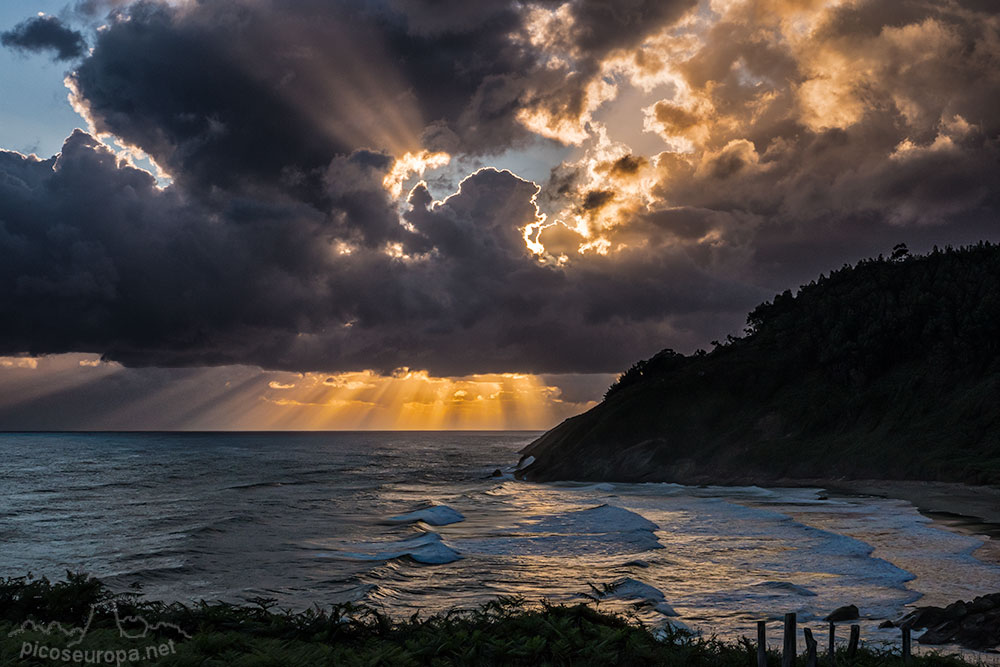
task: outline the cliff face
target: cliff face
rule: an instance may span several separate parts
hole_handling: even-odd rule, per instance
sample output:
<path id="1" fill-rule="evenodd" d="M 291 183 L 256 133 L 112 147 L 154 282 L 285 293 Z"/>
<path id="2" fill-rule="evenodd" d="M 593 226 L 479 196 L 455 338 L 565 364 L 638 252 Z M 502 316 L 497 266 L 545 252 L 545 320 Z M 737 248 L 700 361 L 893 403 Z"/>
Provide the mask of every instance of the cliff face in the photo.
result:
<path id="1" fill-rule="evenodd" d="M 971 483 L 1000 483 L 1000 247 L 984 244 L 917 257 L 867 260 L 802 287 L 796 296 L 788 291 L 749 313 L 747 336 L 716 346 L 712 352 L 685 356 L 666 350 L 626 371 L 596 408 L 562 423 L 522 450 L 522 477 L 539 481 L 559 479 L 709 483 L 755 483 L 814 478 L 867 478 L 943 480 Z"/>

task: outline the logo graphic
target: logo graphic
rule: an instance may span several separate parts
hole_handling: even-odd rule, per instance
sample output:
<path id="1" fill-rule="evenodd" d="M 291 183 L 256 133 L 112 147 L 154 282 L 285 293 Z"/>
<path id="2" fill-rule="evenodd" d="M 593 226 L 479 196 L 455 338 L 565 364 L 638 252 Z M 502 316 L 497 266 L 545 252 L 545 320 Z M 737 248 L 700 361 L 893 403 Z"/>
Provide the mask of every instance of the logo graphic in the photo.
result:
<path id="1" fill-rule="evenodd" d="M 177 638 L 191 639 L 190 635 L 175 624 L 161 621 L 151 624 L 141 616 L 121 616 L 117 604 L 90 605 L 87 619 L 82 627 L 68 627 L 57 621 L 41 624 L 31 620 L 24 621 L 21 625 L 8 633 L 8 637 L 16 637 L 29 632 L 42 634 L 48 637 L 60 635 L 70 640 L 63 645 L 57 646 L 28 641 L 21 642 L 20 658 L 48 659 L 54 662 L 88 664 L 112 664 L 120 666 L 127 662 L 133 663 L 143 660 L 151 660 L 176 653 L 176 644 L 173 638 L 161 643 L 147 641 L 141 646 L 132 645 L 126 648 L 87 650 L 79 648 L 90 630 L 97 611 L 110 607 L 120 638 L 135 641 L 150 640 L 149 631 L 169 631 L 176 634 Z"/>
<path id="2" fill-rule="evenodd" d="M 67 629 L 60 622 L 56 621 L 41 625 L 32 620 L 25 621 L 17 628 L 8 633 L 8 637 L 14 637 L 29 631 L 34 632 L 40 632 L 48 637 L 57 631 L 68 637 L 76 637 L 65 646 L 71 648 L 80 644 L 86 636 L 95 615 L 95 605 L 91 605 L 87 620 L 84 626 L 80 628 L 76 627 Z"/>

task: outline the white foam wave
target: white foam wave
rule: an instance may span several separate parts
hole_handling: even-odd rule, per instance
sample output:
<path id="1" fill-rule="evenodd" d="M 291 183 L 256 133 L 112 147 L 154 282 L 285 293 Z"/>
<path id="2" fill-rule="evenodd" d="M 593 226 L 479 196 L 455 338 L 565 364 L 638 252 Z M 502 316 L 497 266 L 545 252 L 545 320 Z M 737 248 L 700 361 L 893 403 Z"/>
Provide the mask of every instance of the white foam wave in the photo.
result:
<path id="1" fill-rule="evenodd" d="M 581 533 L 585 534 L 602 533 L 620 533 L 640 531 L 651 533 L 659 528 L 656 524 L 637 513 L 617 506 L 603 504 L 595 507 L 553 515 L 535 517 L 522 525 L 535 532 L 566 533 Z"/>
<path id="2" fill-rule="evenodd" d="M 677 612 L 666 602 L 663 592 L 653 586 L 632 578 L 627 577 L 614 581 L 598 591 L 598 598 L 602 600 L 612 599 L 633 602 L 640 606 L 650 607 L 665 616 L 678 616 Z"/>
<path id="3" fill-rule="evenodd" d="M 444 564 L 453 562 L 462 558 L 459 552 L 447 545 L 437 533 L 428 532 L 396 542 L 360 544 L 351 546 L 359 551 L 347 551 L 330 554 L 325 553 L 317 554 L 321 557 L 336 557 L 360 560 L 388 560 L 404 557 L 408 557 L 417 562 L 425 564 Z"/>
<path id="4" fill-rule="evenodd" d="M 410 523 L 419 521 L 434 526 L 442 526 L 460 522 L 465 520 L 465 516 L 456 510 L 446 505 L 436 505 L 417 510 L 408 513 L 390 517 L 389 521 L 393 523 Z"/>
<path id="5" fill-rule="evenodd" d="M 473 538 L 460 541 L 463 551 L 497 555 L 517 554 L 526 555 L 550 555 L 563 556 L 569 554 L 612 555 L 638 554 L 663 547 L 655 533 L 659 526 L 637 513 L 609 504 L 549 515 L 534 516 L 517 523 L 511 531 L 480 539 Z"/>
<path id="6" fill-rule="evenodd" d="M 553 482 L 548 485 L 561 488 L 568 490 L 583 492 L 599 492 L 610 493 L 616 491 L 616 484 L 607 482 L 593 483 L 576 482 L 571 481 L 567 482 Z"/>
<path id="7" fill-rule="evenodd" d="M 783 581 L 766 581 L 751 586 L 755 589 L 759 589 L 772 590 L 781 593 L 787 593 L 800 596 L 811 597 L 818 595 L 813 591 L 803 586 L 798 585 L 791 582 Z"/>

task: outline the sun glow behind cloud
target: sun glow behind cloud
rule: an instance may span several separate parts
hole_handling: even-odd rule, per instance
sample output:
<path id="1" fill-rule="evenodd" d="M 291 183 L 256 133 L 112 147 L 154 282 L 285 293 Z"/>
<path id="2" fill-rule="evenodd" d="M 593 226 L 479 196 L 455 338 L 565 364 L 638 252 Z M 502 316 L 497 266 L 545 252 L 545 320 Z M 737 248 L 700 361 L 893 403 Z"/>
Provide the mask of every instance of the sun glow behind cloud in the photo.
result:
<path id="1" fill-rule="evenodd" d="M 0 357 L 0 419 L 10 419 L 9 413 L 25 417 L 59 414 L 60 402 L 78 394 L 92 396 L 92 403 L 81 427 L 96 429 L 126 429 L 346 430 L 543 430 L 593 405 L 595 401 L 574 402 L 563 398 L 561 388 L 539 376 L 508 373 L 449 378 L 433 377 L 426 372 L 401 369 L 388 376 L 369 371 L 332 374 L 275 372 L 240 366 L 193 369 L 128 369 L 117 363 L 102 361 L 94 355 L 65 354 L 41 357 Z M 59 423 L 46 419 L 45 428 L 60 428 Z M 30 422 L 17 427 L 36 428 Z"/>
<path id="2" fill-rule="evenodd" d="M 540 428 L 584 408 L 604 387 L 567 399 L 551 376 L 475 372 L 609 373 L 667 346 L 687 352 L 742 326 L 744 312 L 775 293 L 841 263 L 876 254 L 905 239 L 914 249 L 995 236 L 997 55 L 1000 15 L 976 1 L 880 3 L 864 0 L 640 0 L 625 6 L 602 3 L 389 3 L 370 13 L 369 5 L 310 0 L 282 3 L 237 0 L 230 3 L 187 2 L 182 11 L 154 2 L 116 13 L 96 32 L 75 23 L 92 46 L 65 74 L 72 104 L 96 138 L 76 132 L 51 161 L 9 153 L 0 162 L 0 208 L 7 353 L 104 352 L 130 369 L 89 356 L 9 357 L 0 360 L 0 408 L 82 396 L 81 426 L 142 424 L 186 428 Z M 291 374 L 258 370 L 400 368 L 429 368 L 395 373 Z M 110 397 L 102 406 L 85 398 L 91 389 Z"/>
<path id="3" fill-rule="evenodd" d="M 392 167 L 383 179 L 383 185 L 393 198 L 399 198 L 402 193 L 404 183 L 414 177 L 420 177 L 428 170 L 436 169 L 448 165 L 452 157 L 448 153 L 423 150 L 417 153 L 407 152 L 401 157 L 397 158 Z"/>
<path id="4" fill-rule="evenodd" d="M 272 428 L 300 428 L 313 429 L 336 428 L 392 428 L 409 430 L 466 429 L 527 429 L 544 428 L 563 415 L 587 406 L 562 402 L 558 387 L 546 385 L 537 376 L 506 373 L 478 375 L 459 378 L 433 378 L 427 372 L 402 369 L 390 376 L 384 376 L 368 371 L 330 375 L 308 373 L 297 376 L 279 391 L 262 393 L 259 398 L 273 416 Z"/>

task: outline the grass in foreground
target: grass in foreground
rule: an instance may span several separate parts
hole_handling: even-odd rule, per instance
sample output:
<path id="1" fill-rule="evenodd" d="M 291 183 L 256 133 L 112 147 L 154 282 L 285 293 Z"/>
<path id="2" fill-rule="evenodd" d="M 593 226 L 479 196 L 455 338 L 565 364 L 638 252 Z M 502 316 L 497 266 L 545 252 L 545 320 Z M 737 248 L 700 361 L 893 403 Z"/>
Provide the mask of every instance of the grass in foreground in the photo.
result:
<path id="1" fill-rule="evenodd" d="M 752 642 L 726 643 L 678 632 L 655 633 L 634 619 L 601 612 L 588 605 L 528 607 L 521 599 L 500 598 L 474 610 L 398 620 L 372 608 L 343 604 L 297 612 L 274 609 L 272 600 L 260 599 L 248 605 L 202 602 L 191 606 L 142 600 L 138 594 L 114 594 L 97 579 L 69 573 L 66 581 L 24 578 L 0 579 L 0 665 L 147 664 L 178 666 L 394 665 L 710 665 L 746 667 L 757 663 Z M 859 667 L 902 665 L 898 654 L 862 648 L 853 664 Z M 957 657 L 934 655 L 915 657 L 911 664 L 922 667 L 970 665 Z M 57 621 L 67 630 L 85 627 L 92 607 L 96 609 L 83 640 L 73 646 L 80 633 L 68 636 L 50 624 Z M 31 619 L 38 627 L 10 636 Z M 780 655 L 771 652 L 768 665 L 780 665 Z M 122 636 L 120 627 L 125 627 L 130 636 Z"/>

